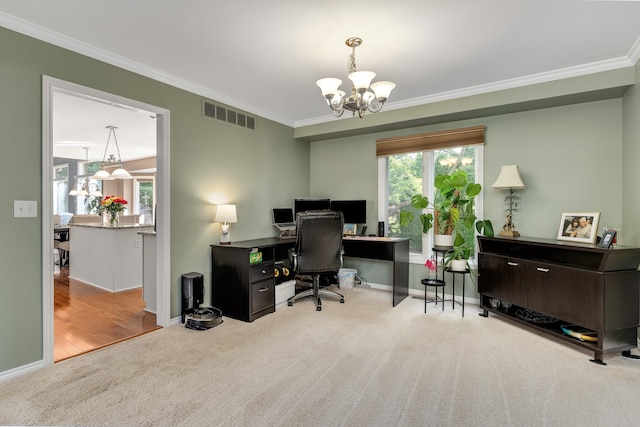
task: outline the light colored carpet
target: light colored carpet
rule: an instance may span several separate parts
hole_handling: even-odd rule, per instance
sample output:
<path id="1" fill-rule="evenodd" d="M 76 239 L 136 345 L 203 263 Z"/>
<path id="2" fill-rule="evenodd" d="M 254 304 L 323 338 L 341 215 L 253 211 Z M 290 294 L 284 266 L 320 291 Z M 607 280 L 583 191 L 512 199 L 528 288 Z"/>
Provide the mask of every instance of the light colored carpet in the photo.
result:
<path id="1" fill-rule="evenodd" d="M 221 325 L 206 331 L 193 331 L 177 325 L 87 354 L 0 384 L 0 424 L 23 425 L 172 426 L 212 425 L 225 426 L 497 426 L 589 426 L 636 425 L 640 422 L 640 361 L 626 359 L 618 354 L 605 355 L 606 367 L 589 363 L 592 353 L 548 338 L 497 317 L 481 318 L 477 306 L 467 305 L 464 319 L 448 305 L 444 313 L 430 304 L 427 316 L 423 312 L 423 301 L 410 297 L 393 309 L 389 292 L 357 288 L 345 292 L 346 304 L 325 300 L 322 312 L 317 312 L 309 299 L 248 324 L 228 318 Z"/>

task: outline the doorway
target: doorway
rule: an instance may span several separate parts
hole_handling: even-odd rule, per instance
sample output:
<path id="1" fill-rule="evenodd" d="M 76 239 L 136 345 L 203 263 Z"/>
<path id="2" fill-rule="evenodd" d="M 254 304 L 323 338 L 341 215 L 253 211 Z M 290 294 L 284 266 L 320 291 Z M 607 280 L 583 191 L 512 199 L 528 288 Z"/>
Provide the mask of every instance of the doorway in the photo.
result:
<path id="1" fill-rule="evenodd" d="M 43 166 L 42 183 L 42 223 L 43 243 L 42 264 L 43 278 L 43 361 L 46 366 L 52 364 L 54 359 L 54 291 L 53 232 L 53 159 L 53 100 L 56 93 L 71 94 L 100 102 L 112 103 L 123 107 L 151 112 L 155 117 L 157 158 L 156 191 L 158 195 L 155 214 L 157 235 L 156 240 L 157 249 L 156 262 L 156 321 L 159 326 L 166 327 L 170 322 L 170 291 L 169 212 L 169 132 L 170 114 L 169 110 L 75 84 L 43 75 L 43 85 L 42 162 Z"/>

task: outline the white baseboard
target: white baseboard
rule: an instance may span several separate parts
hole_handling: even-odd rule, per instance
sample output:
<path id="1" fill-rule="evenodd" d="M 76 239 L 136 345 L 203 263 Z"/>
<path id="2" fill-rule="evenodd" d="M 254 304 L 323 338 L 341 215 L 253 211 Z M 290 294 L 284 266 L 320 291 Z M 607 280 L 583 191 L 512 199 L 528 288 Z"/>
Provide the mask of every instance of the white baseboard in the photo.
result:
<path id="1" fill-rule="evenodd" d="M 44 367 L 44 363 L 41 359 L 40 361 L 34 362 L 30 364 L 19 367 L 2 372 L 0 372 L 0 382 L 6 381 L 13 378 L 28 374 L 29 373 L 35 371 Z"/>
<path id="2" fill-rule="evenodd" d="M 378 284 L 370 282 L 366 284 L 372 289 L 376 289 L 391 292 L 393 291 L 393 287 L 390 285 Z M 420 299 L 424 299 L 424 290 L 419 289 L 409 288 L 409 297 L 415 297 Z M 480 301 L 479 298 L 474 298 L 465 296 L 465 304 L 474 304 L 479 305 Z M 451 294 L 445 294 L 445 299 L 450 299 L 452 298 Z M 457 293 L 456 297 L 458 298 L 461 296 Z"/>

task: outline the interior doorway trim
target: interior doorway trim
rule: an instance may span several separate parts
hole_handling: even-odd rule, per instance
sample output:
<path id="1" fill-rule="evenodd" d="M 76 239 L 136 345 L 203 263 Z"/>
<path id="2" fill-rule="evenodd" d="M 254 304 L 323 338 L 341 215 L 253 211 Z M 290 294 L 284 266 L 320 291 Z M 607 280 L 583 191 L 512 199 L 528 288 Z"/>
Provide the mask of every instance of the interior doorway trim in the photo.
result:
<path id="1" fill-rule="evenodd" d="M 156 176 L 157 194 L 156 228 L 157 232 L 156 241 L 157 247 L 156 270 L 157 286 L 156 323 L 164 328 L 170 325 L 170 177 L 169 159 L 170 151 L 170 110 L 144 103 L 48 76 L 43 75 L 42 108 L 42 225 L 43 243 L 42 247 L 43 321 L 43 362 L 45 366 L 54 364 L 54 319 L 53 248 L 53 178 L 53 92 L 67 92 L 107 101 L 156 113 L 157 153 L 157 172 Z"/>

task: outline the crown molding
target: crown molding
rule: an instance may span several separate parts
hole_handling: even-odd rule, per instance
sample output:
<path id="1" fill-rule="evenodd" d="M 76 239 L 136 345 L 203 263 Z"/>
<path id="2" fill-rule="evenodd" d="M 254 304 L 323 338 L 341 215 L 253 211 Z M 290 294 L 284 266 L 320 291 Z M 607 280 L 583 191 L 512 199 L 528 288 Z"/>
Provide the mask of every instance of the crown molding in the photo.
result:
<path id="1" fill-rule="evenodd" d="M 243 102 L 224 94 L 217 92 L 176 76 L 166 73 L 133 60 L 94 46 L 4 13 L 0 11 L 0 26 L 54 45 L 144 76 L 155 80 L 219 102 L 261 117 L 292 127 L 295 123 L 289 119 L 260 108 L 248 103 Z"/>
<path id="2" fill-rule="evenodd" d="M 193 93 L 294 128 L 318 124 L 336 120 L 336 116 L 330 115 L 297 121 L 281 116 L 194 83 L 85 43 L 5 13 L 0 12 L 0 25 L 7 28 L 26 35 L 101 61 Z M 640 37 L 626 56 L 608 60 L 532 75 L 425 96 L 399 102 L 389 102 L 385 104 L 385 111 L 395 110 L 509 89 L 602 72 L 636 65 L 640 57 Z M 349 119 L 349 115 L 338 119 Z"/>
<path id="3" fill-rule="evenodd" d="M 560 80 L 568 78 L 577 77 L 634 66 L 640 56 L 640 38 L 634 45 L 628 57 L 624 57 L 572 67 L 516 78 L 435 94 L 402 101 L 384 103 L 384 111 L 396 110 L 450 100 L 528 86 Z M 337 120 L 334 116 L 328 115 L 295 122 L 295 127 L 300 127 L 324 123 Z M 636 58 L 632 60 L 632 53 Z"/>

